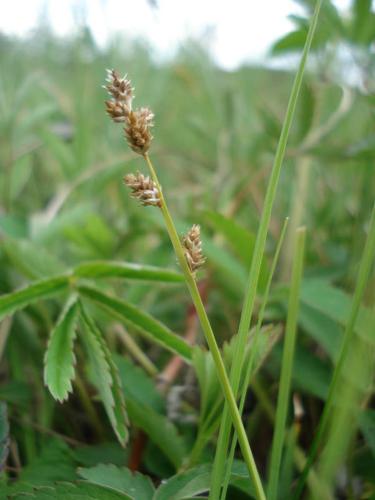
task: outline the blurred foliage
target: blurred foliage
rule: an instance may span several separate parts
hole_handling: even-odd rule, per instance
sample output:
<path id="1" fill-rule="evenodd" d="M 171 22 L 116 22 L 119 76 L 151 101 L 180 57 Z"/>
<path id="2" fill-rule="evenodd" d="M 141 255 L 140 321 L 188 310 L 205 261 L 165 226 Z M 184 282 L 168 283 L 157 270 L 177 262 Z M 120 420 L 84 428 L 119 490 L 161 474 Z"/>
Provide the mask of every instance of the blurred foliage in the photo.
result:
<path id="1" fill-rule="evenodd" d="M 0 36 L 0 293 L 6 294 L 33 280 L 63 276 L 87 262 L 130 262 L 173 269 L 176 262 L 157 210 L 139 208 L 129 197 L 122 183 L 122 175 L 145 167 L 140 159 L 130 153 L 117 127 L 105 116 L 103 82 L 107 66 L 128 73 L 136 90 L 137 105 L 149 105 L 156 114 L 152 154 L 180 233 L 193 223 L 202 224 L 204 249 L 208 259 L 201 279 L 207 289 L 207 307 L 219 342 L 228 341 L 237 329 L 245 282 L 269 173 L 293 76 L 291 71 L 248 65 L 229 73 L 215 66 L 205 49 L 197 43 L 186 43 L 172 61 L 156 62 L 146 45 L 118 37 L 105 49 L 98 49 L 87 27 L 70 38 L 58 39 L 43 25 L 25 40 Z M 8 452 L 8 417 L 11 436 L 8 494 L 13 498 L 32 486 L 49 486 L 58 480 L 72 481 L 94 498 L 127 498 L 127 473 L 120 474 L 140 445 L 142 458 L 138 468 L 156 482 L 173 475 L 187 462 L 197 433 L 197 422 L 205 422 L 209 398 L 218 390 L 208 355 L 194 356 L 199 384 L 186 367 L 166 395 L 162 395 L 117 333 L 116 326 L 125 319 L 129 332 L 160 373 L 170 358 L 168 351 L 183 353 L 183 347 L 168 335 L 185 333 L 190 299 L 178 278 L 130 281 L 125 273 L 117 280 L 106 267 L 106 277 L 77 275 L 88 294 L 117 295 L 119 303 L 103 309 L 87 305 L 107 340 L 119 368 L 131 425 L 131 442 L 125 452 L 119 448 L 97 400 L 82 347 L 77 349 L 76 378 L 68 403 L 56 403 L 43 385 L 43 357 L 50 333 L 65 302 L 57 295 L 44 302 L 21 302 L 28 307 L 0 324 L 1 388 L 1 414 L 0 453 L 2 466 Z M 285 216 L 301 205 L 309 236 L 299 322 L 300 331 L 293 375 L 293 391 L 299 394 L 307 413 L 299 439 L 301 448 L 308 448 L 326 393 L 345 324 L 375 190 L 374 73 L 375 14 L 371 0 L 353 0 L 350 11 L 344 15 L 326 0 L 288 147 L 259 288 L 259 300 L 267 278 L 269 264 Z M 257 460 L 266 469 L 265 451 L 272 441 L 272 423 L 262 421 L 262 414 L 270 416 L 276 397 L 281 348 L 275 341 L 249 393 L 246 416 Z M 358 433 L 354 432 L 345 467 L 336 486 L 347 494 L 360 484 L 358 497 L 374 492 L 374 411 L 365 409 L 372 397 L 371 387 L 361 391 Z M 208 491 L 209 466 L 200 464 L 212 460 L 214 443 L 208 437 L 194 461 L 197 468 L 169 479 L 155 496 L 161 500 L 183 484 L 190 496 Z M 302 50 L 312 2 L 303 0 L 306 16 L 292 16 L 296 29 L 275 43 L 271 53 L 277 57 Z M 285 255 L 266 315 L 269 323 L 285 323 L 289 256 Z M 374 354 L 374 335 L 365 328 L 374 301 L 375 279 L 371 277 L 357 332 L 363 349 Z M 229 498 L 240 498 L 248 486 L 241 462 L 234 463 Z M 106 489 L 107 474 L 121 475 L 120 496 Z M 298 191 L 298 179 L 306 157 L 311 171 L 304 191 Z M 140 499 L 155 487 L 141 474 L 136 481 Z M 72 485 L 57 485 L 53 498 L 70 498 Z M 201 417 L 196 395 L 199 386 L 202 396 Z M 142 333 L 158 334 L 158 344 Z M 95 289 L 86 286 L 87 279 L 97 281 Z M 46 489 L 36 498 L 52 498 Z M 81 479 L 97 478 L 89 487 Z M 12 303 L 8 312 L 19 308 Z"/>

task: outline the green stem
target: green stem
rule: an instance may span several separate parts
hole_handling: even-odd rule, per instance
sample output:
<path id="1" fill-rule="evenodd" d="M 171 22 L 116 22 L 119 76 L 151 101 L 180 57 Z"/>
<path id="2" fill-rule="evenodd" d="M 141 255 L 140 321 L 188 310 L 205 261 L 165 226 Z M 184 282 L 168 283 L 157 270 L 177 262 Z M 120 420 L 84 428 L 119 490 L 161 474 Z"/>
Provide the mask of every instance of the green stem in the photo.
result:
<path id="1" fill-rule="evenodd" d="M 208 318 L 194 277 L 191 273 L 184 254 L 184 250 L 164 198 L 156 172 L 147 153 L 144 157 L 146 161 L 153 179 L 160 193 L 161 205 L 161 209 L 165 222 L 167 230 L 183 273 L 203 331 L 214 361 L 218 378 L 221 384 L 223 392 L 227 402 L 232 420 L 237 433 L 243 457 L 247 465 L 251 479 L 253 482 L 258 500 L 266 500 L 261 481 L 242 421 L 223 361 L 213 332 Z"/>
<path id="2" fill-rule="evenodd" d="M 246 292 L 238 332 L 238 339 L 234 356 L 236 360 L 231 369 L 230 376 L 234 395 L 237 396 L 244 359 L 245 347 L 250 326 L 259 278 L 262 259 L 264 253 L 267 235 L 273 206 L 290 129 L 295 112 L 297 100 L 300 92 L 306 62 L 317 23 L 322 0 L 318 0 L 316 4 L 315 9 L 307 36 L 298 70 L 293 84 L 283 125 L 267 189 L 264 206 L 253 253 Z M 210 498 L 215 500 L 219 497 L 220 489 L 230 437 L 231 422 L 228 408 L 226 404 L 222 418 L 212 477 Z"/>
<path id="3" fill-rule="evenodd" d="M 293 498 L 297 500 L 302 494 L 308 473 L 313 462 L 318 452 L 319 446 L 328 423 L 335 394 L 342 370 L 345 361 L 355 333 L 354 327 L 357 319 L 367 282 L 370 274 L 374 259 L 375 251 L 375 203 L 372 210 L 368 234 L 360 265 L 357 281 L 349 317 L 345 328 L 344 337 L 330 386 L 326 402 L 319 424 L 318 428 L 311 446 L 307 461 L 298 483 L 295 494 Z"/>
<path id="4" fill-rule="evenodd" d="M 275 500 L 277 497 L 277 493 L 282 453 L 284 443 L 286 422 L 290 396 L 290 391 L 292 372 L 296 338 L 300 288 L 302 277 L 305 240 L 305 229 L 300 227 L 297 231 L 296 247 L 293 265 L 291 285 L 289 297 L 287 321 L 282 361 L 281 376 L 276 414 L 276 421 L 272 446 L 270 466 L 270 477 L 267 491 L 269 500 Z"/>
<path id="5" fill-rule="evenodd" d="M 255 333 L 249 361 L 247 365 L 247 369 L 244 381 L 241 390 L 241 396 L 239 410 L 242 415 L 246 399 L 247 389 L 249 386 L 253 370 L 254 361 L 259 348 L 259 342 L 261 338 L 260 332 L 268 299 L 272 281 L 286 232 L 289 218 L 286 218 L 281 232 L 274 256 L 262 301 Z M 229 485 L 231 471 L 237 440 L 236 435 L 233 435 L 231 447 L 226 466 L 226 471 L 221 496 L 222 500 L 226 498 L 227 489 Z"/>

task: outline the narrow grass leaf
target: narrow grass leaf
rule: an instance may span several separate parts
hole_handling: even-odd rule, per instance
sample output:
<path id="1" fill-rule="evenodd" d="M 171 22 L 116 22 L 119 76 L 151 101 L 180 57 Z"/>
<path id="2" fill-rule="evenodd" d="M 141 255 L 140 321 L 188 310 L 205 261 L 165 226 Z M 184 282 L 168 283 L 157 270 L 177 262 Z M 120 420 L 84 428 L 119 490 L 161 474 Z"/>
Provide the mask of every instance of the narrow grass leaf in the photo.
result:
<path id="1" fill-rule="evenodd" d="M 173 270 L 159 268 L 154 266 L 142 265 L 131 263 L 107 261 L 89 261 L 81 264 L 74 269 L 74 275 L 78 277 L 90 278 L 94 279 L 99 278 L 126 278 L 130 279 L 176 283 L 183 282 L 183 275 Z"/>
<path id="2" fill-rule="evenodd" d="M 38 281 L 32 283 L 23 288 L 13 292 L 0 296 L 0 320 L 6 316 L 12 314 L 21 309 L 38 300 L 48 298 L 67 289 L 69 282 L 69 277 L 66 275 Z"/>
<path id="3" fill-rule="evenodd" d="M 290 396 L 290 391 L 297 327 L 300 288 L 302 277 L 305 240 L 305 229 L 297 229 L 296 249 L 295 249 L 290 292 L 289 297 L 288 312 L 282 362 L 281 375 L 276 414 L 276 420 L 272 445 L 270 465 L 270 476 L 267 491 L 267 499 L 274 500 L 277 498 L 277 491 L 279 479 L 282 452 L 285 436 L 285 429 Z"/>
<path id="4" fill-rule="evenodd" d="M 56 399 L 61 402 L 68 398 L 68 394 L 72 391 L 72 381 L 74 377 L 75 369 L 75 357 L 73 349 L 76 333 L 78 310 L 77 298 L 74 296 L 69 299 L 54 328 L 51 332 L 47 348 L 44 359 L 44 381 L 52 395 Z"/>
<path id="5" fill-rule="evenodd" d="M 168 350 L 181 356 L 187 361 L 191 361 L 192 352 L 192 348 L 182 339 L 175 334 L 167 327 L 147 313 L 141 311 L 133 305 L 123 300 L 108 295 L 93 287 L 79 286 L 79 293 L 93 301 L 104 309 L 110 314 L 118 319 L 128 326 L 134 328 L 139 332 L 146 336 L 148 339 L 161 345 Z"/>
<path id="6" fill-rule="evenodd" d="M 286 148 L 299 94 L 302 84 L 305 67 L 317 23 L 322 0 L 317 0 L 314 12 L 306 39 L 300 63 L 295 77 L 286 112 L 267 189 L 263 210 L 256 239 L 252 258 L 238 331 L 239 341 L 235 358 L 237 362 L 232 365 L 230 380 L 235 397 L 237 396 L 244 359 L 244 348 L 250 326 L 260 273 L 271 216 Z M 214 472 L 212 476 L 212 489 L 210 493 L 210 498 L 215 500 L 219 497 L 221 480 L 224 472 L 224 459 L 227 455 L 231 426 L 232 425 L 228 405 L 226 404 L 224 409 L 218 443 L 216 450 Z"/>
<path id="7" fill-rule="evenodd" d="M 286 218 L 277 244 L 271 267 L 266 284 L 263 298 L 254 335 L 249 358 L 244 364 L 246 367 L 246 372 L 240 391 L 241 396 L 240 401 L 239 410 L 242 415 L 246 399 L 247 392 L 251 379 L 255 372 L 257 367 L 254 367 L 256 357 L 264 353 L 264 337 L 261 333 L 261 328 L 270 291 L 273 276 L 278 262 L 281 249 L 284 241 L 289 219 Z M 232 443 L 228 457 L 221 498 L 225 499 L 229 483 L 230 473 L 233 460 L 237 443 L 237 437 L 235 433 L 232 438 Z M 268 354 L 269 350 L 264 354 Z"/>
<path id="8" fill-rule="evenodd" d="M 118 438 L 120 443 L 124 446 L 128 440 L 127 417 L 124 396 L 117 368 L 113 360 L 109 349 L 100 331 L 92 320 L 85 311 L 82 305 L 80 305 L 80 314 L 84 327 L 84 339 L 87 350 L 93 366 L 93 371 L 97 387 L 102 401 L 114 431 Z"/>
<path id="9" fill-rule="evenodd" d="M 351 306 L 345 329 L 344 336 L 330 386 L 326 403 L 305 465 L 296 488 L 294 499 L 298 499 L 302 494 L 309 471 L 317 454 L 321 440 L 326 429 L 335 395 L 336 388 L 349 350 L 355 333 L 355 327 L 359 314 L 363 297 L 372 266 L 373 266 L 375 251 L 375 204 L 374 204 L 369 225 L 369 229 L 360 264 L 357 281 Z"/>

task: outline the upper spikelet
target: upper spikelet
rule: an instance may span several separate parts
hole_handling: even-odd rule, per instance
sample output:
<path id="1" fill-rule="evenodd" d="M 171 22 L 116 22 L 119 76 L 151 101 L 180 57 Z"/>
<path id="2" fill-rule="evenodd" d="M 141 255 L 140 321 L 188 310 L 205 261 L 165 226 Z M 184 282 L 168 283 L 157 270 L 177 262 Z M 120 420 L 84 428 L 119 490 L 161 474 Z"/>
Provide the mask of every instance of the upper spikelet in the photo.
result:
<path id="1" fill-rule="evenodd" d="M 107 114 L 117 123 L 125 123 L 124 129 L 126 140 L 133 151 L 144 156 L 148 152 L 153 137 L 150 130 L 153 125 L 152 121 L 154 116 L 150 109 L 143 107 L 132 111 L 133 89 L 131 83 L 126 77 L 120 78 L 118 73 L 114 70 L 107 70 L 107 85 L 104 86 L 112 97 L 112 99 L 105 101 Z"/>
<path id="2" fill-rule="evenodd" d="M 200 225 L 193 225 L 192 227 L 183 238 L 182 241 L 187 262 L 192 273 L 193 273 L 200 267 L 204 264 L 205 260 L 202 251 L 202 245 L 200 235 Z"/>
<path id="3" fill-rule="evenodd" d="M 154 182 L 149 176 L 145 176 L 139 172 L 135 175 L 131 173 L 124 177 L 124 183 L 132 190 L 131 196 L 137 199 L 145 206 L 156 206 L 161 207 L 161 202 L 160 195 L 159 191 Z"/>
<path id="4" fill-rule="evenodd" d="M 104 85 L 108 92 L 115 101 L 124 102 L 131 110 L 131 105 L 133 97 L 134 97 L 133 93 L 134 89 L 132 88 L 130 80 L 128 80 L 126 75 L 121 79 L 119 75 L 115 70 L 111 70 L 107 69 L 107 80 L 106 78 L 107 85 Z"/>

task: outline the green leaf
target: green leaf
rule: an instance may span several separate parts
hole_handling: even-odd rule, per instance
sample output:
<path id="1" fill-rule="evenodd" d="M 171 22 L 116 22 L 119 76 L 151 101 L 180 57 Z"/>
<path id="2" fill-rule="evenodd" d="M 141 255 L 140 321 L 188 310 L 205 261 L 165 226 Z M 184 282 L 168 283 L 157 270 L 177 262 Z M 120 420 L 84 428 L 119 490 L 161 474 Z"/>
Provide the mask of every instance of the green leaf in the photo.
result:
<path id="1" fill-rule="evenodd" d="M 271 51 L 273 55 L 277 55 L 282 54 L 286 52 L 300 52 L 303 48 L 305 44 L 307 33 L 307 29 L 300 29 L 296 30 L 289 33 L 278 40 L 273 45 Z"/>
<path id="2" fill-rule="evenodd" d="M 130 398 L 135 400 L 141 404 L 152 407 L 157 413 L 165 413 L 165 403 L 163 398 L 157 389 L 154 381 L 147 375 L 143 369 L 135 365 L 126 357 L 114 354 L 114 360 L 118 368 L 119 374 L 126 398 Z"/>
<path id="3" fill-rule="evenodd" d="M 44 381 L 54 398 L 61 402 L 68 398 L 68 394 L 72 391 L 72 381 L 74 377 L 75 369 L 74 370 L 75 358 L 73 348 L 76 335 L 77 317 L 78 310 L 77 297 L 73 296 L 68 301 L 54 329 L 52 330 L 45 355 Z"/>
<path id="4" fill-rule="evenodd" d="M 52 486 L 36 488 L 28 492 L 11 495 L 8 498 L 12 500 L 82 500 L 131 500 L 129 496 L 100 486 L 81 481 L 82 482 L 70 483 L 62 483 Z"/>
<path id="5" fill-rule="evenodd" d="M 183 275 L 173 270 L 159 268 L 154 266 L 140 265 L 132 263 L 104 261 L 91 261 L 79 265 L 73 270 L 76 277 L 99 278 L 126 278 L 140 280 L 167 282 L 183 282 Z"/>
<path id="6" fill-rule="evenodd" d="M 77 478 L 75 470 L 76 466 L 70 449 L 66 443 L 53 437 L 49 437 L 39 453 L 29 464 L 22 468 L 18 478 L 20 482 L 30 483 L 36 486 L 42 486 L 51 485 L 58 481 L 71 481 Z"/>
<path id="7" fill-rule="evenodd" d="M 375 410 L 371 409 L 367 409 L 360 414 L 359 419 L 359 423 L 360 429 L 363 434 L 370 449 L 375 458 Z"/>
<path id="8" fill-rule="evenodd" d="M 184 443 L 176 428 L 165 416 L 158 413 L 150 407 L 139 403 L 134 399 L 126 398 L 127 407 L 130 419 L 132 423 L 143 430 L 149 437 L 163 452 L 170 461 L 177 469 L 181 464 L 185 456 L 186 452 Z"/>
<path id="9" fill-rule="evenodd" d="M 98 390 L 102 401 L 114 431 L 120 442 L 124 447 L 128 439 L 127 417 L 123 392 L 117 368 L 112 358 L 108 347 L 101 333 L 95 324 L 80 305 L 80 314 L 84 327 L 84 339 L 93 368 L 93 372 Z"/>
<path id="10" fill-rule="evenodd" d="M 45 299 L 66 289 L 69 283 L 69 277 L 67 276 L 60 276 L 35 282 L 19 290 L 0 296 L 0 320 L 9 315 L 15 312 L 40 299 Z"/>
<path id="11" fill-rule="evenodd" d="M 301 292 L 301 302 L 323 313 L 328 317 L 342 325 L 346 325 L 350 313 L 352 301 L 351 297 L 340 289 L 333 286 L 324 280 L 316 279 L 312 279 L 303 281 Z M 366 341 L 374 345 L 374 339 L 372 332 L 368 332 L 367 324 L 369 323 L 370 313 L 363 305 L 360 309 L 357 321 L 355 327 L 356 332 Z"/>
<path id="12" fill-rule="evenodd" d="M 210 479 L 212 471 L 212 464 L 204 464 L 193 468 L 185 472 L 173 476 L 160 486 L 156 492 L 153 500 L 180 500 L 195 496 L 209 491 L 210 485 Z M 249 479 L 247 469 L 244 463 L 236 460 L 233 463 L 230 480 L 230 483 L 248 494 L 254 495 L 254 490 Z"/>
<path id="13" fill-rule="evenodd" d="M 29 240 L 21 239 L 6 238 L 3 243 L 4 249 L 8 257 L 15 267 L 28 278 L 33 279 L 40 279 L 62 273 L 64 268 L 63 263 L 59 261 L 56 257 L 48 252 L 42 247 Z"/>
<path id="14" fill-rule="evenodd" d="M 150 315 L 141 311 L 136 307 L 123 300 L 108 295 L 93 287 L 79 286 L 79 292 L 84 296 L 89 298 L 99 305 L 109 313 L 127 325 L 134 328 L 141 333 L 145 335 L 148 339 L 161 345 L 170 351 L 178 354 L 187 361 L 191 361 L 192 348 L 182 339 L 175 334 L 167 327 Z"/>
<path id="15" fill-rule="evenodd" d="M 5 402 L 0 402 L 0 476 L 3 471 L 8 457 L 10 440 L 9 437 L 9 426 L 7 410 L 7 406 Z"/>
<path id="16" fill-rule="evenodd" d="M 100 485 L 119 492 L 127 494 L 131 499 L 138 500 L 150 500 L 154 493 L 154 487 L 149 477 L 148 477 L 137 472 L 133 474 L 127 467 L 121 467 L 121 468 L 111 464 L 100 464 L 95 467 L 89 468 L 78 468 L 78 474 L 90 483 Z"/>

